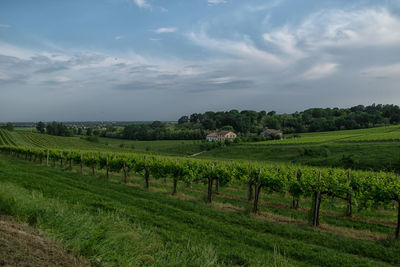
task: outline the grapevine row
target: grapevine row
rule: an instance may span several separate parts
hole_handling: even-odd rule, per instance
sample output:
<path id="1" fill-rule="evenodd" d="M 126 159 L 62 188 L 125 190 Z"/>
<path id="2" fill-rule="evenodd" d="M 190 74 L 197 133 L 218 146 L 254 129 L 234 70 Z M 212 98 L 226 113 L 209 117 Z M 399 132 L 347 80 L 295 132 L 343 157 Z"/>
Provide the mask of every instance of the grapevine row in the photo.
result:
<path id="1" fill-rule="evenodd" d="M 351 171 L 338 168 L 320 168 L 292 165 L 274 165 L 268 164 L 203 160 L 139 154 L 87 152 L 68 150 L 26 148 L 11 146 L 0 146 L 0 151 L 19 156 L 32 160 L 33 158 L 48 165 L 49 161 L 60 162 L 61 166 L 68 166 L 72 168 L 72 164 L 79 164 L 82 170 L 83 166 L 91 168 L 94 176 L 96 170 L 105 170 L 107 178 L 110 172 L 123 172 L 125 184 L 129 172 L 142 173 L 145 179 L 146 188 L 148 188 L 150 176 L 155 179 L 170 177 L 174 180 L 172 194 L 176 194 L 178 182 L 184 182 L 188 184 L 201 181 L 208 186 L 207 195 L 207 202 L 212 203 L 213 187 L 215 182 L 215 191 L 220 186 L 231 184 L 246 184 L 248 188 L 248 199 L 253 202 L 253 212 L 257 213 L 260 192 L 290 194 L 293 199 L 293 207 L 297 209 L 300 197 L 312 198 L 312 208 L 310 214 L 310 221 L 313 226 L 319 226 L 320 206 L 324 196 L 341 199 L 347 201 L 347 215 L 352 216 L 352 206 L 355 201 L 363 207 L 386 204 L 396 202 L 398 206 L 398 218 L 395 233 L 396 240 L 400 241 L 400 180 L 394 173 L 386 172 Z"/>

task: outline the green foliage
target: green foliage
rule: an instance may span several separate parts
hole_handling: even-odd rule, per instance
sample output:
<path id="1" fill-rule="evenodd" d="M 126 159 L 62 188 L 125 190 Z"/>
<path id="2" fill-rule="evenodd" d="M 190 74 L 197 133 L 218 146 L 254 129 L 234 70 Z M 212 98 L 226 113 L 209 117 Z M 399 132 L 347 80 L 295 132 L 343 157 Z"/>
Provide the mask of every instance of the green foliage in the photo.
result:
<path id="1" fill-rule="evenodd" d="M 353 107 L 344 109 L 334 108 L 313 108 L 290 114 L 278 114 L 274 111 L 266 112 L 264 111 L 258 112 L 250 110 L 244 110 L 240 112 L 236 110 L 221 112 L 215 112 L 209 111 L 202 114 L 198 113 L 190 114 L 189 121 L 195 128 L 199 124 L 206 130 L 213 130 L 225 127 L 232 127 L 235 132 L 242 133 L 259 133 L 263 128 L 281 129 L 285 133 L 292 133 L 330 131 L 368 128 L 391 124 L 396 124 L 400 123 L 400 108 L 395 105 L 374 105 L 364 106 L 360 105 Z M 188 116 L 184 116 L 179 120 L 186 123 Z"/>
<path id="2" fill-rule="evenodd" d="M 91 136 L 87 136 L 85 139 L 90 142 L 99 143 L 100 141 L 99 142 L 99 137 L 97 135 L 93 135 Z"/>
<path id="3" fill-rule="evenodd" d="M 7 125 L 0 127 L 2 128 L 9 131 L 14 131 L 14 127 L 13 123 L 9 122 L 7 123 L 5 124 Z"/>
<path id="4" fill-rule="evenodd" d="M 58 123 L 54 121 L 53 122 L 46 125 L 46 133 L 51 135 L 62 136 L 66 136 L 68 137 L 73 136 L 73 133 L 71 129 L 70 129 L 62 123 Z"/>
<path id="5" fill-rule="evenodd" d="M 44 134 L 46 130 L 46 126 L 45 123 L 44 123 L 41 121 L 37 123 L 36 126 L 37 131 L 41 133 L 42 134 Z"/>

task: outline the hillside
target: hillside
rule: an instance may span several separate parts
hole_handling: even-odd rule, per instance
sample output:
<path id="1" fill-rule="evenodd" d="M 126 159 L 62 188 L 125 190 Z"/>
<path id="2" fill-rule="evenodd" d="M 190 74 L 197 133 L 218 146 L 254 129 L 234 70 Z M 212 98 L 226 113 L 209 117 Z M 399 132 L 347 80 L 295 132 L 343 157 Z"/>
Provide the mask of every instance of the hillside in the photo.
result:
<path id="1" fill-rule="evenodd" d="M 246 143 L 212 150 L 200 155 L 201 158 L 241 159 L 262 161 L 299 163 L 308 165 L 319 166 L 327 166 L 359 169 L 390 170 L 400 171 L 400 126 L 395 126 L 381 127 L 366 129 L 324 132 L 298 134 L 296 138 L 292 134 L 285 137 L 289 139 L 262 142 Z"/>
<path id="2" fill-rule="evenodd" d="M 185 156 L 203 152 L 196 157 L 212 159 L 230 159 L 264 161 L 283 163 L 287 162 L 318 166 L 329 166 L 369 170 L 400 170 L 400 125 L 392 126 L 353 130 L 307 133 L 296 135 L 286 135 L 284 140 L 235 144 L 206 151 L 201 141 L 170 140 L 158 141 L 137 141 L 107 138 L 100 138 L 98 143 L 90 142 L 79 137 L 62 137 L 22 131 L 11 132 L 0 129 L 0 143 L 27 147 L 73 149 L 99 151 L 153 153 L 166 155 Z"/>

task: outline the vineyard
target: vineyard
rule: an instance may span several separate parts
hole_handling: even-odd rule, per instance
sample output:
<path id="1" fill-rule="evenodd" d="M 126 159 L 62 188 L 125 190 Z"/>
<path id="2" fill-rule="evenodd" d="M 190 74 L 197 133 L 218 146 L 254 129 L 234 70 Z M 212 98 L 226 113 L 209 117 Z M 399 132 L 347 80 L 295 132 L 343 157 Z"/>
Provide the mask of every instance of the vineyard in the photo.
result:
<path id="1" fill-rule="evenodd" d="M 273 193 L 286 194 L 292 198 L 292 208 L 298 209 L 300 198 L 309 198 L 312 202 L 310 214 L 310 223 L 314 226 L 320 225 L 320 209 L 322 201 L 326 197 L 344 200 L 347 204 L 346 215 L 352 217 L 354 203 L 361 207 L 369 207 L 396 204 L 398 215 L 397 225 L 393 236 L 400 242 L 400 180 L 396 174 L 385 172 L 368 172 L 329 168 L 315 168 L 292 165 L 274 165 L 240 162 L 213 161 L 135 154 L 82 152 L 70 150 L 47 150 L 23 148 L 10 146 L 4 146 L 0 148 L 2 152 L 41 162 L 45 161 L 46 165 L 59 163 L 61 167 L 68 166 L 72 169 L 72 164 L 78 164 L 82 170 L 84 166 L 90 168 L 93 176 L 98 170 L 104 170 L 108 179 L 110 172 L 122 173 L 126 184 L 129 173 L 142 173 L 144 177 L 145 187 L 149 189 L 149 179 L 163 179 L 170 176 L 173 181 L 172 195 L 177 194 L 177 186 L 179 182 L 189 185 L 195 182 L 201 182 L 207 185 L 207 192 L 206 199 L 208 203 L 212 203 L 213 190 L 218 191 L 220 186 L 233 185 L 248 185 L 247 199 L 253 202 L 252 213 L 258 213 L 259 199 L 260 193 L 269 194 Z"/>
<path id="2" fill-rule="evenodd" d="M 287 135 L 288 139 L 282 140 L 278 140 L 270 141 L 259 143 L 253 143 L 253 145 L 266 144 L 274 145 L 277 144 L 310 144 L 332 142 L 360 142 L 383 141 L 400 141 L 400 126 L 396 125 L 392 126 L 380 127 L 374 128 L 354 130 L 336 131 L 327 132 L 305 133 L 293 135 Z"/>
<path id="3" fill-rule="evenodd" d="M 76 149 L 96 151 L 123 152 L 132 152 L 137 151 L 145 153 L 158 153 L 170 155 L 190 155 L 201 151 L 199 141 L 184 141 L 180 140 L 156 141 L 136 141 L 116 139 L 106 138 L 99 138 L 99 142 L 90 142 L 81 137 L 63 137 L 30 132 L 26 131 L 16 131 L 12 132 L 0 129 L 0 138 L 4 136 L 5 140 L 0 139 L 0 145 L 13 145 L 25 147 L 36 148 L 70 149 Z"/>

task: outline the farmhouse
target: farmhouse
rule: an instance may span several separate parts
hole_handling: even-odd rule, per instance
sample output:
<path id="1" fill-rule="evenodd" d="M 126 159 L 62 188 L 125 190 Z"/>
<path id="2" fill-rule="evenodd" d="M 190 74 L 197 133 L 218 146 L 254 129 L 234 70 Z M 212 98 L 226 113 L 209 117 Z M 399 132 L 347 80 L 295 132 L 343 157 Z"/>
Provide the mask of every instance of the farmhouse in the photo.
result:
<path id="1" fill-rule="evenodd" d="M 267 137 L 273 134 L 278 135 L 279 135 L 282 140 L 283 136 L 283 132 L 279 130 L 273 129 L 268 129 L 264 130 L 261 134 L 263 137 Z"/>
<path id="2" fill-rule="evenodd" d="M 214 132 L 207 135 L 206 140 L 211 141 L 224 141 L 227 139 L 233 140 L 236 139 L 237 135 L 231 131 L 221 131 L 219 132 Z"/>

